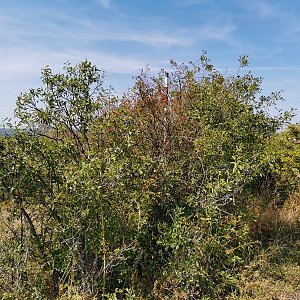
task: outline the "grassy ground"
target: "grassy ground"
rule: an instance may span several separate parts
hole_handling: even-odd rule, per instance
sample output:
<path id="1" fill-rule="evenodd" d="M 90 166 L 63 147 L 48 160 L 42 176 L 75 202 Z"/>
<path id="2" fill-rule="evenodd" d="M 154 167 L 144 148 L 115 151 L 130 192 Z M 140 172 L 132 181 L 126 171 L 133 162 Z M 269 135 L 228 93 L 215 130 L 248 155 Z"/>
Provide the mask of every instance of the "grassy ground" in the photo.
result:
<path id="1" fill-rule="evenodd" d="M 259 204 L 257 202 L 256 213 L 256 220 L 253 229 L 260 238 L 262 242 L 264 250 L 254 259 L 245 271 L 241 274 L 240 283 L 240 295 L 233 295 L 228 299 L 232 299 L 247 300 L 245 299 L 260 300 L 268 299 L 277 300 L 289 300 L 294 299 L 300 300 L 300 190 L 290 197 L 283 207 L 277 208 L 271 205 L 260 209 Z"/>
<path id="2" fill-rule="evenodd" d="M 240 295 L 233 295 L 228 299 L 240 299 L 238 300 L 254 299 L 258 300 L 271 299 L 275 300 L 300 299 L 300 241 L 292 244 L 278 245 L 271 245 L 262 253 L 253 260 L 250 266 L 241 274 L 240 289 Z"/>

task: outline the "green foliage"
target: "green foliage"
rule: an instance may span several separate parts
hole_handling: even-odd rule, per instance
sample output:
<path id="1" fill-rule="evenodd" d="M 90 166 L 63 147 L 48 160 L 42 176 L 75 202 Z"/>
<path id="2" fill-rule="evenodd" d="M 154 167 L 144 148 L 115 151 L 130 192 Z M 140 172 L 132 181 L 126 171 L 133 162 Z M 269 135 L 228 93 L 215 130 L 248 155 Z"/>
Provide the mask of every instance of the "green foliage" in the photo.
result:
<path id="1" fill-rule="evenodd" d="M 222 297 L 235 289 L 239 279 L 238 275 L 240 271 L 250 260 L 253 255 L 255 248 L 255 244 L 249 238 L 247 225 L 242 220 L 242 215 L 235 216 L 231 215 L 226 217 L 215 211 L 209 209 L 194 217 L 186 216 L 180 211 L 176 211 L 173 226 L 165 228 L 160 242 L 173 254 L 164 273 L 157 292 L 162 295 L 167 299 L 171 298 L 175 294 L 183 291 L 190 297 L 197 299 L 208 296 L 212 299 L 216 299 Z"/>
<path id="2" fill-rule="evenodd" d="M 300 177 L 300 125 L 290 125 L 287 129 L 280 133 L 269 142 L 267 153 L 267 164 L 270 171 L 269 172 L 272 177 L 273 183 L 275 187 L 279 194 L 280 198 L 284 200 L 293 192 L 298 188 Z"/>
<path id="3" fill-rule="evenodd" d="M 14 251 L 0 257 L 1 263 L 0 293 L 8 295 L 20 295 L 26 291 L 29 299 L 80 297 L 143 299 L 202 298 L 222 298 L 236 289 L 240 272 L 249 261 L 257 248 L 250 238 L 245 216 L 240 209 L 246 198 L 247 184 L 255 179 L 265 165 L 264 155 L 267 143 L 290 117 L 287 113 L 272 117 L 267 108 L 281 97 L 277 94 L 259 98 L 261 80 L 248 73 L 227 77 L 216 71 L 204 53 L 199 62 L 180 65 L 173 61 L 168 90 L 163 87 L 163 71 L 156 77 L 150 77 L 148 72 L 142 72 L 131 91 L 121 99 L 116 99 L 103 85 L 103 72 L 86 60 L 73 67 L 66 63 L 63 73 L 53 74 L 49 66 L 44 69 L 42 75 L 43 87 L 21 94 L 17 101 L 16 116 L 20 119 L 11 137 L 4 138 L 1 153 L 0 188 L 4 196 L 1 209 L 4 213 L 2 220 L 7 233 L 0 238 L 12 241 L 3 245 L 2 254 L 12 246 Z M 247 65 L 247 56 L 240 58 L 241 67 Z M 10 277 L 19 279 L 11 282 Z"/>

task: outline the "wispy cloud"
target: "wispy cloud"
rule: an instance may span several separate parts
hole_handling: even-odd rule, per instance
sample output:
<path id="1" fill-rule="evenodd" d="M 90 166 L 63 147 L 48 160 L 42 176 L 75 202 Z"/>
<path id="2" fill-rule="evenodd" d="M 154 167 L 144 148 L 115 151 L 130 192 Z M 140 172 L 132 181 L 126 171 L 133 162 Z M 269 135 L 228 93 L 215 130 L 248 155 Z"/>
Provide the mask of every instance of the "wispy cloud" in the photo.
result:
<path id="1" fill-rule="evenodd" d="M 52 41 L 51 46 L 52 47 L 58 44 L 63 45 L 69 44 L 77 41 L 79 45 L 90 42 L 112 41 L 129 42 L 133 42 L 148 45 L 154 47 L 159 47 L 184 46 L 192 44 L 193 39 L 183 34 L 178 30 L 168 33 L 156 29 L 154 28 L 151 32 L 141 29 L 130 30 L 125 23 L 123 26 L 98 22 L 92 22 L 83 18 L 75 21 L 66 15 L 61 17 L 62 21 L 66 20 L 74 25 L 64 29 L 62 25 L 51 21 L 51 19 L 41 24 L 26 21 L 18 18 L 6 20 L 2 20 L 2 29 L 0 29 L 0 39 L 7 40 L 12 44 L 17 45 L 35 42 L 39 44 Z"/>
<path id="2" fill-rule="evenodd" d="M 144 28 L 132 30 L 127 25 L 123 26 L 92 21 L 83 17 L 75 21 L 67 14 L 62 13 L 55 17 L 62 21 L 54 23 L 51 18 L 40 24 L 37 20 L 36 24 L 19 18 L 4 20 L 0 32 L 0 39 L 9 41 L 0 50 L 0 62 L 3 74 L 13 77 L 21 77 L 25 74 L 37 74 L 40 68 L 48 64 L 54 67 L 60 67 L 65 61 L 77 62 L 85 58 L 90 59 L 109 72 L 132 74 L 150 62 L 153 69 L 159 70 L 164 63 L 155 59 L 155 55 L 149 54 L 148 59 L 143 58 L 138 52 L 131 51 L 118 54 L 113 51 L 101 50 L 97 47 L 90 47 L 94 45 L 98 45 L 106 41 L 133 43 L 149 46 L 158 51 L 162 48 L 181 47 L 192 46 L 199 41 L 222 41 L 231 44 L 236 42 L 233 35 L 236 29 L 236 25 L 206 25 L 195 28 L 176 28 L 171 32 L 155 29 L 147 32 Z M 62 24 L 66 21 L 73 24 L 65 29 Z"/>
<path id="3" fill-rule="evenodd" d="M 111 3 L 111 0 L 99 0 L 100 5 L 104 7 L 105 8 L 109 8 Z"/>
<path id="4" fill-rule="evenodd" d="M 237 26 L 233 25 L 219 25 L 217 26 L 208 24 L 198 29 L 198 34 L 199 36 L 209 40 L 213 40 L 228 41 L 229 37 L 230 39 L 232 38 L 232 34 L 237 28 Z"/>
<path id="5" fill-rule="evenodd" d="M 136 31 L 126 30 L 126 29 L 120 32 L 111 32 L 109 33 L 105 32 L 99 33 L 90 38 L 97 40 L 112 40 L 130 42 L 135 42 L 148 45 L 155 47 L 169 47 L 177 45 L 182 46 L 190 45 L 193 41 L 192 38 L 180 36 L 177 34 L 170 34 L 162 32 L 156 32 Z"/>
<path id="6" fill-rule="evenodd" d="M 210 24 L 208 23 L 207 25 L 201 26 L 190 31 L 192 33 L 190 33 L 193 38 L 197 39 L 198 43 L 201 42 L 206 45 L 208 45 L 212 42 L 219 42 L 229 46 L 235 49 L 236 50 L 241 48 L 241 43 L 238 37 L 235 33 L 238 28 L 236 25 L 232 24 L 222 24 L 216 25 Z"/>
<path id="7" fill-rule="evenodd" d="M 276 10 L 274 5 L 271 4 L 264 0 L 255 0 L 249 1 L 245 0 L 241 0 L 241 3 L 252 13 L 260 17 L 266 18 L 271 17 L 277 14 L 277 10 Z"/>
<path id="8" fill-rule="evenodd" d="M 16 49 L 8 54 L 8 53 L 0 49 L 0 62 L 1 68 L 0 77 L 0 81 L 13 80 L 16 84 L 20 78 L 32 77 L 39 78 L 40 70 L 47 65 L 48 65 L 56 71 L 60 70 L 65 62 L 70 62 L 75 64 L 87 58 L 99 67 L 110 73 L 127 74 L 133 74 L 150 63 L 152 71 L 158 71 L 167 61 L 156 60 L 152 58 L 151 62 L 144 58 L 137 57 L 128 54 L 118 55 L 112 53 L 104 52 L 97 50 L 92 51 L 85 48 L 78 49 L 66 48 L 59 52 L 46 49 L 34 49 L 31 47 L 27 47 L 22 49 Z"/>

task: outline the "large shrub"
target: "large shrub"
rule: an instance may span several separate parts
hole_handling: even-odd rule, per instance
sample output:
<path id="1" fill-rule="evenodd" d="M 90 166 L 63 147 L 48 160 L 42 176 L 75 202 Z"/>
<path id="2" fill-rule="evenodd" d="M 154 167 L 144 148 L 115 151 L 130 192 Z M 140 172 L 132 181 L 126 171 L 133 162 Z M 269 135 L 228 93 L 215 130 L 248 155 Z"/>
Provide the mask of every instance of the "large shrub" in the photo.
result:
<path id="1" fill-rule="evenodd" d="M 249 238 L 247 226 L 240 208 L 245 199 L 245 187 L 262 169 L 265 144 L 288 119 L 288 115 L 270 116 L 266 108 L 281 96 L 275 93 L 268 97 L 259 97 L 261 80 L 248 73 L 234 76 L 224 75 L 214 69 L 204 54 L 199 62 L 179 65 L 172 61 L 168 88 L 163 85 L 164 71 L 152 78 L 147 71 L 137 77 L 135 87 L 121 99 L 117 99 L 103 87 L 103 73 L 86 60 L 75 67 L 66 64 L 63 73 L 53 74 L 48 66 L 43 72 L 43 87 L 21 94 L 17 102 L 16 117 L 20 118 L 12 136 L 4 139 L 0 174 L 1 184 L 5 199 L 2 203 L 3 223 L 8 230 L 2 238 L 9 238 L 12 242 L 3 246 L 2 253 L 7 250 L 11 256 L 0 255 L 2 270 L 0 293 L 20 295 L 26 290 L 29 298 L 57 297 L 65 292 L 65 288 L 73 286 L 78 294 L 100 297 L 110 294 L 147 298 L 182 298 L 199 299 L 203 297 L 221 298 L 236 288 L 238 273 L 249 260 L 255 245 Z M 240 61 L 243 66 L 248 62 L 244 56 Z"/>

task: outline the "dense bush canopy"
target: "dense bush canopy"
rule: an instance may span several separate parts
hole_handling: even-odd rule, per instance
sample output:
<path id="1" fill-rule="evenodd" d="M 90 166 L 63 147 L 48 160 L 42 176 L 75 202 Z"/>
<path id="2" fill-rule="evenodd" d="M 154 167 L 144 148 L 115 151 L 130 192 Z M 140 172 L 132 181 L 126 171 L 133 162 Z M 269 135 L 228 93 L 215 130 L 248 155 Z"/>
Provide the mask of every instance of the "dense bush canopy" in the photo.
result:
<path id="1" fill-rule="evenodd" d="M 42 88 L 28 90 L 19 96 L 15 113 L 19 121 L 13 129 L 15 133 L 1 140 L 0 175 L 1 209 L 2 213 L 0 255 L 0 293 L 6 299 L 51 299 L 70 293 L 87 296 L 150 299 L 198 299 L 223 298 L 236 289 L 239 273 L 252 258 L 258 246 L 251 237 L 244 208 L 266 174 L 274 171 L 270 160 L 266 161 L 270 143 L 290 117 L 288 113 L 271 116 L 267 109 L 282 97 L 276 92 L 266 97 L 261 95 L 261 80 L 248 72 L 235 75 L 225 75 L 214 69 L 204 53 L 198 62 L 179 65 L 172 60 L 168 87 L 164 86 L 164 70 L 152 78 L 147 69 L 137 77 L 135 86 L 121 98 L 114 97 L 113 91 L 104 88 L 104 73 L 86 60 L 75 66 L 66 64 L 62 73 L 54 74 L 48 66 L 42 71 Z M 297 178 L 290 187 L 285 161 L 282 160 L 280 185 L 286 191 L 297 186 Z M 248 63 L 245 56 L 239 60 L 242 66 Z M 272 157 L 281 157 L 281 152 L 276 152 Z M 271 143 L 281 143 L 280 139 Z"/>

